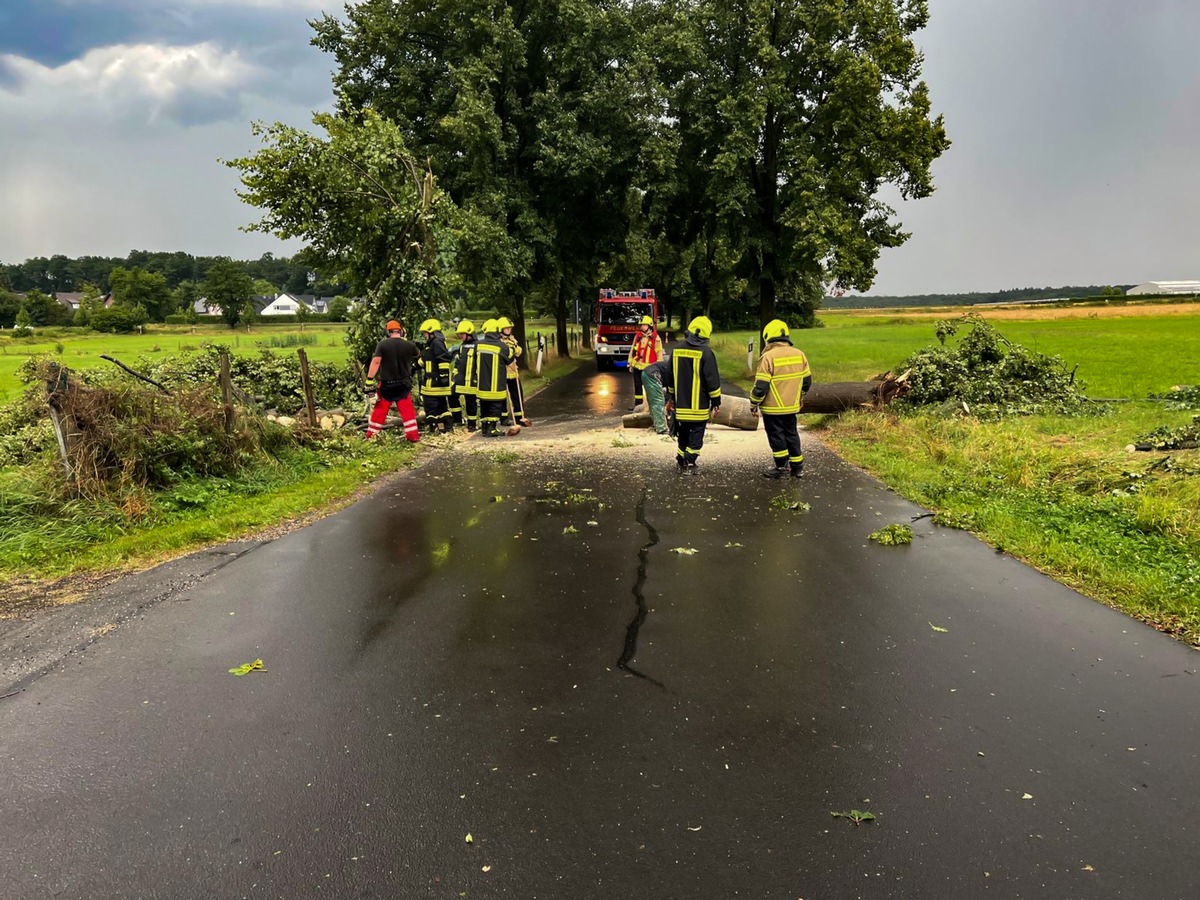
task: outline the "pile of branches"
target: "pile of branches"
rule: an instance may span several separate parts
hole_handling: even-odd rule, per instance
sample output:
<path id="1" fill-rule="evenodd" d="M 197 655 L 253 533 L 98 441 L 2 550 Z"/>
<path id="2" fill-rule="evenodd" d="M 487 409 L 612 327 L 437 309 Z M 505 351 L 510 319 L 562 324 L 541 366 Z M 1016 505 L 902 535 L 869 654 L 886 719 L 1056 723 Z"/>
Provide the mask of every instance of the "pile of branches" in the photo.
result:
<path id="1" fill-rule="evenodd" d="M 241 399 L 251 400 L 263 409 L 273 409 L 283 414 L 294 415 L 305 407 L 299 362 L 295 354 L 278 354 L 263 349 L 256 355 L 230 355 L 230 373 L 235 391 Z M 130 368 L 173 392 L 199 389 L 206 390 L 215 400 L 219 395 L 220 345 L 205 343 L 193 352 L 163 357 L 142 356 L 127 362 Z M 315 402 L 318 407 L 328 408 L 362 406 L 361 375 L 351 363 L 339 365 L 310 361 L 309 367 Z M 103 368 L 74 374 L 92 386 L 109 387 L 128 383 L 129 377 L 117 368 Z M 22 376 L 28 381 L 36 377 L 37 365 L 35 361 L 23 367 Z"/>
<path id="2" fill-rule="evenodd" d="M 122 496 L 133 491 L 166 487 L 188 477 L 228 477 L 254 462 L 295 444 L 295 439 L 287 430 L 252 416 L 237 416 L 229 426 L 223 405 L 213 399 L 210 389 L 196 387 L 169 394 L 131 382 L 91 386 L 48 364 L 42 370 L 48 384 L 54 386 L 48 395 L 49 404 L 62 422 L 70 474 L 68 494 L 92 498 Z"/>
<path id="3" fill-rule="evenodd" d="M 1146 451 L 1183 450 L 1200 448 L 1200 415 L 1192 417 L 1192 423 L 1174 427 L 1162 426 L 1144 435 L 1137 440 L 1134 445 L 1137 450 Z"/>
<path id="4" fill-rule="evenodd" d="M 977 314 L 968 314 L 959 319 L 940 322 L 935 330 L 940 346 L 924 348 L 908 357 L 899 368 L 906 371 L 907 390 L 899 402 L 915 407 L 942 406 L 961 410 L 982 418 L 1000 418 L 1014 415 L 1094 413 L 1104 408 L 1083 396 L 1083 384 L 1059 357 L 1042 354 L 1008 340 Z M 970 329 L 954 344 L 949 342 L 964 326 Z"/>
<path id="5" fill-rule="evenodd" d="M 1164 408 L 1170 410 L 1193 410 L 1200 409 L 1200 385 L 1180 385 L 1172 388 L 1169 392 L 1158 394 L 1151 394 L 1148 399 L 1165 401 Z"/>

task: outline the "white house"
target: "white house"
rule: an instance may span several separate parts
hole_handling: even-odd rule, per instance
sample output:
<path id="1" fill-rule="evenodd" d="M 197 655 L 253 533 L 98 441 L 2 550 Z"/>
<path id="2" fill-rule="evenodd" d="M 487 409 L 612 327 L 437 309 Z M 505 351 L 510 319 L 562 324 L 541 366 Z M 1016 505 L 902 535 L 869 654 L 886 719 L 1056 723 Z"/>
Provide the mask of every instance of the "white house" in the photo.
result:
<path id="1" fill-rule="evenodd" d="M 261 308 L 258 313 L 263 316 L 294 315 L 302 305 L 312 311 L 312 307 L 294 295 L 286 293 L 281 293 Z"/>
<path id="2" fill-rule="evenodd" d="M 1200 294 L 1200 281 L 1191 280 L 1189 281 L 1154 281 L 1143 283 L 1129 289 L 1126 295 L 1159 295 L 1182 294 Z"/>

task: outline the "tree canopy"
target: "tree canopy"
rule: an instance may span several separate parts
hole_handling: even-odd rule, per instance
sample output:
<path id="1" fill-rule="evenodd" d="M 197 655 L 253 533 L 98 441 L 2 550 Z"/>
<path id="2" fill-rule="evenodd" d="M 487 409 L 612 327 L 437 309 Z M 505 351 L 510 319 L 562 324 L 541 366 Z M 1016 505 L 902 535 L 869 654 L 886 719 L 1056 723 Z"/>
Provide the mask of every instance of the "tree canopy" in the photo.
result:
<path id="1" fill-rule="evenodd" d="M 389 306 L 399 311 L 424 303 L 449 309 L 449 297 L 510 312 L 522 334 L 527 300 L 537 298 L 555 310 L 564 339 L 567 310 L 578 295 L 590 298 L 601 273 L 659 288 L 667 305 L 696 303 L 728 320 L 785 315 L 808 325 L 827 288 L 868 290 L 882 249 L 900 246 L 909 237 L 881 195 L 886 187 L 911 200 L 933 193 L 931 165 L 949 146 L 942 118 L 934 115 L 913 35 L 928 23 L 928 0 L 363 0 L 313 22 L 315 45 L 334 56 L 337 113 L 314 118 L 328 140 L 280 124 L 255 127 L 266 146 L 255 155 L 229 163 L 242 171 L 246 199 L 266 212 L 253 229 L 308 240 L 307 258 L 378 300 L 360 326 Z"/>

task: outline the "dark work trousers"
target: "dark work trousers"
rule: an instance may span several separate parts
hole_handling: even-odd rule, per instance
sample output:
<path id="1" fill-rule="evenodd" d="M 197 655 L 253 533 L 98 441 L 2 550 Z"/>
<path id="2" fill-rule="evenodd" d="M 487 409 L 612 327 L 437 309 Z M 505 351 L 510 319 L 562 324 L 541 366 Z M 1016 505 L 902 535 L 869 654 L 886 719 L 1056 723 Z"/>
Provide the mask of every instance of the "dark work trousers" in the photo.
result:
<path id="1" fill-rule="evenodd" d="M 677 420 L 677 463 L 680 468 L 690 465 L 695 466 L 702 448 L 707 421 L 691 421 Z"/>
<path id="2" fill-rule="evenodd" d="M 452 387 L 449 399 L 449 415 L 455 425 L 459 425 L 463 424 L 463 408 L 462 397 L 458 392 L 456 388 Z"/>
<path id="3" fill-rule="evenodd" d="M 634 401 L 635 405 L 643 403 L 643 383 L 642 381 L 643 369 L 634 368 L 631 364 L 629 368 L 632 376 L 634 388 Z"/>
<path id="4" fill-rule="evenodd" d="M 502 399 L 497 400 L 489 399 L 479 399 L 479 405 L 480 419 L 481 423 L 489 423 L 498 424 L 503 416 L 506 412 L 506 401 Z"/>
<path id="5" fill-rule="evenodd" d="M 762 413 L 764 428 L 776 467 L 781 469 L 790 467 L 793 472 L 800 471 L 804 460 L 799 433 L 796 414 L 772 414 Z"/>
<path id="6" fill-rule="evenodd" d="M 445 424 L 449 429 L 453 424 L 451 417 L 449 396 L 431 396 L 424 393 L 423 401 L 426 417 L 426 425 L 432 429 L 439 424 Z"/>
<path id="7" fill-rule="evenodd" d="M 462 416 L 466 423 L 473 429 L 476 427 L 479 416 L 479 405 L 477 395 L 473 394 L 458 394 Z"/>

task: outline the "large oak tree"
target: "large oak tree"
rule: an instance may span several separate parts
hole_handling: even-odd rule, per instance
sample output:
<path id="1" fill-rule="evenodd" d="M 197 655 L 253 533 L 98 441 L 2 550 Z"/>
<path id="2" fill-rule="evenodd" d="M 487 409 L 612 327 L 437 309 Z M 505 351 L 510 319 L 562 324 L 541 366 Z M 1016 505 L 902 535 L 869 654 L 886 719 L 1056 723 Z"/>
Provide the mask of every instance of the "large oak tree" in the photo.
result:
<path id="1" fill-rule="evenodd" d="M 790 313 L 809 319 L 827 284 L 865 290 L 872 285 L 880 250 L 900 246 L 908 237 L 879 192 L 890 184 L 906 199 L 927 197 L 933 190 L 931 165 L 949 146 L 941 116 L 932 117 L 929 91 L 921 76 L 923 58 L 912 38 L 929 20 L 926 0 L 667 0 L 658 36 L 669 105 L 666 117 L 678 128 L 678 158 L 670 191 L 681 214 L 692 218 L 682 237 L 716 249 L 735 247 L 739 272 L 747 278 L 763 324 L 776 316 L 781 299 Z M 698 281 L 723 274 L 710 267 Z"/>

